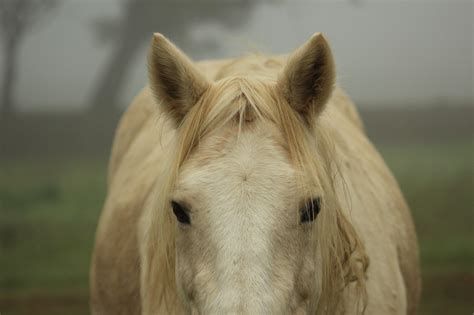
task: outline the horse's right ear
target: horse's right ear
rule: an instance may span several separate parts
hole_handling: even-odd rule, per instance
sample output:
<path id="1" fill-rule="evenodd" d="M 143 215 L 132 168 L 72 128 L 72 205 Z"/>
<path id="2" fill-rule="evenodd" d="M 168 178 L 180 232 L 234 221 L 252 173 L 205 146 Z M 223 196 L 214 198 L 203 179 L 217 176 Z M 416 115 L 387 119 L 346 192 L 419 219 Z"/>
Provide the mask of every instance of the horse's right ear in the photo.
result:
<path id="1" fill-rule="evenodd" d="M 199 71 L 188 57 L 162 35 L 158 33 L 154 33 L 148 62 L 150 86 L 158 102 L 165 112 L 169 114 L 175 121 L 179 125 L 188 111 L 195 105 L 209 86 L 209 82 Z"/>

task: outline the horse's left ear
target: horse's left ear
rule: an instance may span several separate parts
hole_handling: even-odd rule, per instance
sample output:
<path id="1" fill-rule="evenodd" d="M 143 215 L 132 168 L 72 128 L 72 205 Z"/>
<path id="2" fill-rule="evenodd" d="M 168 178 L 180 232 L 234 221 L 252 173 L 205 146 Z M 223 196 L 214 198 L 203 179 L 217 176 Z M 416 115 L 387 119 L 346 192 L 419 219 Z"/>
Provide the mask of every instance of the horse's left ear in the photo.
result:
<path id="1" fill-rule="evenodd" d="M 150 86 L 160 105 L 175 121 L 179 125 L 188 111 L 195 105 L 206 90 L 210 84 L 203 74 L 199 71 L 188 57 L 162 35 L 158 33 L 154 33 L 148 62 Z"/>
<path id="2" fill-rule="evenodd" d="M 286 65 L 278 81 L 278 87 L 288 102 L 294 109 L 305 117 L 309 115 L 320 113 L 331 96 L 335 82 L 335 69 L 332 54 L 328 43 L 321 33 L 316 33 L 290 56 Z"/>

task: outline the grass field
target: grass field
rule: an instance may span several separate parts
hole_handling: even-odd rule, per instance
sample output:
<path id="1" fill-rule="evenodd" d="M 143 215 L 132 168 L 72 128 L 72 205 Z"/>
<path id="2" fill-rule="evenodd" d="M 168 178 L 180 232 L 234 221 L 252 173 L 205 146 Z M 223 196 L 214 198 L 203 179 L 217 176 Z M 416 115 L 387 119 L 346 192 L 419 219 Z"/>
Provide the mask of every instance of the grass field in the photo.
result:
<path id="1" fill-rule="evenodd" d="M 37 159 L 33 156 L 28 159 L 0 162 L 0 314 L 7 315 L 34 314 L 39 315 L 72 314 L 88 314 L 88 269 L 96 224 L 105 194 L 106 158 Z M 472 143 L 437 146 L 403 146 L 382 148 L 382 153 L 398 179 L 412 209 L 418 230 L 421 248 L 424 288 L 421 314 L 471 314 L 474 310 L 474 236 L 473 231 L 474 215 L 474 188 L 473 159 L 474 149 Z"/>

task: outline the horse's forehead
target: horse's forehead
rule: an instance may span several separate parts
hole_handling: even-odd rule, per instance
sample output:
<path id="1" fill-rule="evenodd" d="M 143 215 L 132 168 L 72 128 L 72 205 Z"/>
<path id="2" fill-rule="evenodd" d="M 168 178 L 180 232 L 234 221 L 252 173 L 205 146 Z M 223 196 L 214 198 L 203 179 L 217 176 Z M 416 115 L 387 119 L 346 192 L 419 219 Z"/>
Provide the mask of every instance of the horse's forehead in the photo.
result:
<path id="1" fill-rule="evenodd" d="M 286 189 L 294 182 L 294 169 L 289 160 L 288 154 L 275 136 L 271 136 L 268 132 L 255 131 L 253 132 L 243 132 L 233 137 L 218 136 L 212 137 L 203 143 L 201 149 L 196 152 L 189 162 L 185 164 L 180 177 L 179 186 L 189 190 L 225 191 L 235 189 L 250 189 L 256 192 L 270 190 L 276 191 Z"/>

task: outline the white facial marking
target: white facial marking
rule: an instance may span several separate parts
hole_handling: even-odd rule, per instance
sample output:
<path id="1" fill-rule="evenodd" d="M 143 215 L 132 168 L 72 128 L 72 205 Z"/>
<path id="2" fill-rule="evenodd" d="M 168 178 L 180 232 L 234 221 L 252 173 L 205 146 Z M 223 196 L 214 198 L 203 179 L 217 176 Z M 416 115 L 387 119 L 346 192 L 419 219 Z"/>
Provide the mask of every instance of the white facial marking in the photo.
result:
<path id="1" fill-rule="evenodd" d="M 287 249 L 283 247 L 282 240 L 298 239 L 299 231 L 297 221 L 295 172 L 282 149 L 267 135 L 259 133 L 242 132 L 238 139 L 222 148 L 229 151 L 217 159 L 213 158 L 206 164 L 199 160 L 200 152 L 196 153 L 197 161 L 191 159 L 181 173 L 176 198 L 181 198 L 191 205 L 191 227 L 178 236 L 178 259 L 177 268 L 179 277 L 179 268 L 190 268 L 195 270 L 194 282 L 190 284 L 197 293 L 196 302 L 201 313 L 288 313 L 289 298 L 295 282 L 296 257 L 295 248 Z M 179 248 L 180 242 L 191 243 L 189 251 L 201 248 L 191 254 Z"/>

